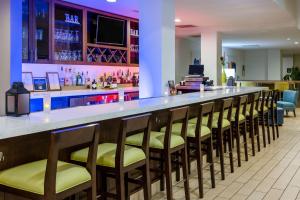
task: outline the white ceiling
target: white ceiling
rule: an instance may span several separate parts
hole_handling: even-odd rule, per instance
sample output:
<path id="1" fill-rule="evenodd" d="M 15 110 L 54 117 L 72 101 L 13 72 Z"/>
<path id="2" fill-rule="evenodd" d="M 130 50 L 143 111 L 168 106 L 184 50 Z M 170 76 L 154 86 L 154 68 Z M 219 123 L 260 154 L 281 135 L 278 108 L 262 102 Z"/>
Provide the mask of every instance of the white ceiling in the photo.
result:
<path id="1" fill-rule="evenodd" d="M 300 32 L 297 26 L 295 2 L 299 0 L 175 0 L 176 4 L 176 16 L 183 21 L 177 25 L 193 25 L 197 27 L 193 28 L 183 29 L 177 28 L 176 33 L 179 36 L 200 35 L 201 31 L 208 29 L 215 30 L 221 32 L 223 37 L 223 45 L 229 47 L 246 49 L 251 48 L 272 48 L 295 49 L 300 48 L 300 45 L 295 45 L 294 41 L 300 41 Z M 104 0 L 64 0 L 66 1 L 122 15 L 138 18 L 139 0 L 120 0 L 116 3 L 109 3 Z M 292 38 L 288 42 L 286 38 Z"/>
<path id="2" fill-rule="evenodd" d="M 209 29 L 218 31 L 222 33 L 223 46 L 243 49 L 262 48 L 298 49 L 300 45 L 295 45 L 294 41 L 300 41 L 300 32 L 297 26 L 297 21 L 295 15 L 295 0 L 208 0 L 187 0 L 188 2 L 180 0 L 176 0 L 176 13 L 177 17 L 182 18 L 182 24 L 188 24 L 197 26 L 197 27 L 184 30 L 179 28 L 177 30 L 177 34 L 181 36 L 194 35 L 198 35 L 202 32 L 200 31 Z M 291 38 L 291 40 L 287 42 L 286 38 Z"/>

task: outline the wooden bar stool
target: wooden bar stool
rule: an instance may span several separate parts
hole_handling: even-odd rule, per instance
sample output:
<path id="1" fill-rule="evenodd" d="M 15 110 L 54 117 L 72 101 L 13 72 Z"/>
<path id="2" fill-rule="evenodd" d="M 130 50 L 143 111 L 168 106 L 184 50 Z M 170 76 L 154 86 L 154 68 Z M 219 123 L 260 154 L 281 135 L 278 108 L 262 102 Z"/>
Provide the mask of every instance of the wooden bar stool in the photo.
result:
<path id="1" fill-rule="evenodd" d="M 212 126 L 213 140 L 214 138 L 215 144 L 217 154 L 220 158 L 221 176 L 222 180 L 225 180 L 225 173 L 224 152 L 224 148 L 225 150 L 224 144 L 228 143 L 229 149 L 229 153 L 230 163 L 231 173 L 235 172 L 234 171 L 233 157 L 232 150 L 232 131 L 231 127 L 232 109 L 233 99 L 231 98 L 227 98 L 229 99 L 223 99 L 216 102 L 215 111 L 213 115 Z M 202 124 L 206 125 L 207 127 L 209 124 L 209 117 L 204 117 L 203 120 Z M 197 122 L 197 118 L 196 118 L 189 120 L 189 123 L 196 124 Z"/>
<path id="2" fill-rule="evenodd" d="M 271 93 L 271 97 L 269 105 L 270 117 L 272 129 L 273 139 L 274 140 L 277 138 L 275 137 L 279 138 L 279 129 L 277 119 L 277 102 L 279 98 L 279 91 L 277 90 L 273 90 Z"/>
<path id="3" fill-rule="evenodd" d="M 217 156 L 220 156 L 221 178 L 223 180 L 225 180 L 225 170 L 224 155 L 224 151 L 225 147 L 224 144 L 228 143 L 229 148 L 229 153 L 230 163 L 231 173 L 235 172 L 234 171 L 233 157 L 232 150 L 232 132 L 231 125 L 232 113 L 233 99 L 231 98 L 227 98 L 229 99 L 224 99 L 220 100 L 215 103 L 215 111 L 213 115 L 212 126 L 213 140 L 214 138 Z M 209 124 L 209 117 L 204 117 L 203 120 L 202 124 L 206 125 L 207 127 Z M 194 124 L 198 123 L 197 122 L 197 118 L 196 118 L 189 120 L 189 123 Z"/>
<path id="4" fill-rule="evenodd" d="M 187 127 L 187 140 L 188 166 L 190 170 L 191 157 L 197 160 L 198 183 L 199 187 L 199 194 L 200 198 L 203 198 L 203 169 L 202 150 L 207 154 L 207 160 L 209 163 L 211 176 L 211 180 L 212 188 L 215 188 L 215 178 L 214 169 L 213 154 L 212 131 L 212 125 L 214 109 L 214 102 L 210 102 L 212 103 L 200 104 L 198 112 L 196 118 L 189 120 L 189 123 Z M 175 123 L 172 127 L 172 133 L 177 135 L 181 134 L 183 123 Z M 202 123 L 204 120 L 207 124 Z M 163 131 L 167 128 L 164 128 Z"/>
<path id="5" fill-rule="evenodd" d="M 151 114 L 147 114 L 143 115 L 137 116 L 122 119 L 117 144 L 113 143 L 104 143 L 98 145 L 98 151 L 96 163 L 97 165 L 97 172 L 101 179 L 101 186 L 100 191 L 101 199 L 106 199 L 107 197 L 122 200 L 129 199 L 129 193 L 127 190 L 128 181 L 142 185 L 144 190 L 144 199 L 147 200 L 151 199 L 151 193 L 149 161 L 149 138 L 151 127 L 151 119 L 150 121 Z M 141 148 L 132 147 L 124 144 L 127 134 L 134 132 L 141 132 L 140 137 L 140 144 Z M 78 162 L 86 162 L 88 149 L 82 149 L 71 154 L 71 159 Z M 116 194 L 109 193 L 106 188 L 107 184 L 107 177 L 115 178 L 116 188 Z M 128 178 L 128 172 L 135 170 L 136 169 L 140 169 L 143 175 L 141 179 L 132 179 Z"/>
<path id="6" fill-rule="evenodd" d="M 218 102 L 220 106 L 219 109 L 216 105 L 216 110 L 219 114 L 217 119 L 219 120 L 213 122 L 213 133 L 215 134 L 216 138 L 216 148 L 217 152 L 219 155 L 220 159 L 221 175 L 221 179 L 225 181 L 225 171 L 224 154 L 224 150 L 226 143 L 224 145 L 224 141 L 228 142 L 231 173 L 235 172 L 234 171 L 233 157 L 232 148 L 232 135 L 231 122 L 232 113 L 233 101 L 232 97 L 227 99 L 223 99 Z"/>
<path id="7" fill-rule="evenodd" d="M 99 127 L 96 123 L 92 125 L 90 125 L 55 131 L 51 132 L 51 139 L 48 156 L 48 159 L 33 162 L 14 167 L 0 172 L 0 190 L 4 192 L 12 193 L 20 196 L 32 199 L 49 200 L 60 199 L 64 199 L 82 191 L 87 191 L 89 200 L 96 200 L 96 154 L 99 137 Z M 88 146 L 88 150 L 87 163 L 85 167 L 65 162 L 58 160 L 59 154 L 61 150 L 82 144 Z"/>
<path id="8" fill-rule="evenodd" d="M 199 108 L 198 115 L 196 119 L 189 120 L 188 128 L 187 133 L 188 156 L 189 170 L 190 166 L 191 158 L 196 158 L 197 162 L 198 181 L 199 193 L 200 198 L 204 198 L 203 185 L 203 165 L 202 150 L 207 154 L 207 162 L 209 163 L 211 180 L 211 184 L 212 188 L 215 188 L 215 177 L 213 156 L 212 127 L 214 108 L 214 101 L 209 103 L 201 104 Z M 173 129 L 178 128 L 173 125 Z M 207 124 L 203 124 L 204 121 Z M 196 122 L 196 124 L 193 123 Z"/>
<path id="9" fill-rule="evenodd" d="M 245 160 L 248 161 L 248 155 L 247 136 L 247 132 L 246 117 L 246 113 L 248 96 L 246 95 L 242 96 L 240 96 L 236 98 L 236 101 L 235 106 L 233 110 L 233 114 L 231 118 L 231 123 L 233 132 L 236 139 L 237 147 L 237 151 L 238 165 L 240 168 L 241 164 L 241 157 L 240 137 L 242 133 L 243 139 L 243 143 L 242 143 L 244 147 Z"/>
<path id="10" fill-rule="evenodd" d="M 260 143 L 259 124 L 259 119 L 258 112 L 259 102 L 259 98 L 260 94 L 258 93 L 253 93 L 255 94 L 250 94 L 248 97 L 248 102 L 246 116 L 247 124 L 250 135 L 251 142 L 252 146 L 252 155 L 255 156 L 255 137 L 257 141 L 257 143 L 258 152 L 260 152 Z"/>
<path id="11" fill-rule="evenodd" d="M 266 146 L 266 130 L 265 130 L 267 127 L 267 132 L 268 142 L 270 145 L 270 134 L 269 117 L 269 111 L 268 104 L 270 96 L 270 91 L 262 91 L 260 100 L 259 111 L 259 116 L 260 122 L 262 126 L 263 140 L 263 144 L 265 148 Z"/>
<path id="12" fill-rule="evenodd" d="M 151 131 L 150 138 L 150 154 L 157 154 L 161 157 L 150 157 L 151 160 L 155 161 L 159 161 L 160 165 L 160 169 L 151 169 L 161 173 L 161 184 L 163 187 L 164 175 L 166 179 L 167 200 L 173 200 L 172 177 L 172 166 L 171 168 L 172 160 L 172 155 L 179 155 L 181 162 L 183 170 L 184 185 L 185 191 L 185 196 L 187 200 L 191 199 L 190 198 L 189 187 L 189 182 L 187 164 L 187 150 L 186 145 L 188 117 L 189 116 L 188 107 L 181 107 L 183 108 L 171 109 L 168 114 L 168 121 L 166 127 L 161 130 L 161 132 Z M 129 145 L 140 146 L 141 143 L 140 134 L 136 134 L 131 136 L 127 137 L 126 142 Z M 183 123 L 179 136 L 177 133 L 173 133 L 173 123 Z M 180 161 L 176 161 L 177 163 Z"/>

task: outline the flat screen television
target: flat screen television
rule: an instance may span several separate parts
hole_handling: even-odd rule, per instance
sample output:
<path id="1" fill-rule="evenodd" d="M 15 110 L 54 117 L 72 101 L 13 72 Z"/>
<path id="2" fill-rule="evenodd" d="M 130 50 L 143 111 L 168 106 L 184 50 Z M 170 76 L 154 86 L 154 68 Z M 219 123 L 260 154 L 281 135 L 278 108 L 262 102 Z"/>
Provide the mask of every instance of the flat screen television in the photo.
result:
<path id="1" fill-rule="evenodd" d="M 189 68 L 189 75 L 199 75 L 204 76 L 204 65 L 190 65 Z"/>
<path id="2" fill-rule="evenodd" d="M 96 43 L 101 44 L 109 45 L 126 46 L 126 21 L 121 19 L 111 18 L 112 17 L 102 16 L 98 15 L 97 18 L 96 39 Z"/>

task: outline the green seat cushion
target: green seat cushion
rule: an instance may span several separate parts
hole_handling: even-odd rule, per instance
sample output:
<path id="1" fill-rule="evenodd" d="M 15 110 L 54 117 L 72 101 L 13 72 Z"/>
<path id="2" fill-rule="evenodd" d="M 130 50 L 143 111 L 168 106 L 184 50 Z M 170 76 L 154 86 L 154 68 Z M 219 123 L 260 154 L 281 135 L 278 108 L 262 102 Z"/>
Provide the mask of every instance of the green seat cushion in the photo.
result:
<path id="1" fill-rule="evenodd" d="M 17 189 L 37 194 L 44 195 L 44 186 L 45 176 L 46 170 L 47 160 L 41 160 L 39 161 L 33 162 L 14 167 L 0 172 L 0 184 L 6 186 Z M 57 165 L 56 186 L 56 193 L 59 193 L 79 185 L 91 180 L 91 176 L 85 167 L 83 167 L 76 165 L 64 162 L 58 161 Z"/>
<path id="2" fill-rule="evenodd" d="M 164 143 L 165 133 L 152 131 L 150 134 L 150 139 L 149 144 L 150 148 L 160 149 L 164 149 Z M 143 138 L 144 133 L 139 133 L 134 135 L 133 135 L 126 138 L 126 144 L 131 145 L 138 146 L 142 146 Z M 181 145 L 185 143 L 183 138 L 181 136 L 173 134 L 171 134 L 170 148 L 174 148 Z"/>
<path id="3" fill-rule="evenodd" d="M 212 125 L 212 128 L 218 128 L 218 121 L 219 113 L 214 113 Z M 231 124 L 227 119 L 223 119 L 223 128 L 226 127 L 230 126 Z M 208 117 L 206 116 L 207 117 L 203 117 L 202 121 L 202 125 L 207 126 L 208 122 Z M 197 121 L 197 118 L 192 118 L 194 119 L 190 119 L 189 122 L 189 123 L 193 124 L 194 122 L 194 125 Z"/>
<path id="4" fill-rule="evenodd" d="M 246 116 L 250 116 L 251 105 L 247 105 Z M 255 108 L 253 111 L 253 115 L 256 116 L 258 115 L 258 112 Z"/>
<path id="5" fill-rule="evenodd" d="M 98 145 L 97 159 L 96 164 L 100 166 L 115 168 L 115 161 L 117 146 L 117 144 L 111 143 L 104 143 Z M 143 150 L 139 148 L 134 147 L 125 145 L 124 156 L 124 164 L 123 162 L 124 167 L 126 167 L 130 165 L 146 159 L 146 156 Z M 77 161 L 80 162 L 87 162 L 87 158 L 89 149 L 87 148 L 71 153 L 71 160 Z"/>
<path id="6" fill-rule="evenodd" d="M 189 123 L 188 122 L 187 133 L 187 137 L 195 137 L 196 125 L 197 124 Z M 174 125 L 173 123 L 172 129 L 172 133 L 176 135 L 181 135 L 182 123 L 175 123 Z M 203 125 L 202 127 L 201 125 L 201 135 L 202 137 L 210 134 L 211 132 L 211 131 L 208 127 Z M 164 132 L 166 131 L 166 127 L 164 127 L 160 130 Z"/>

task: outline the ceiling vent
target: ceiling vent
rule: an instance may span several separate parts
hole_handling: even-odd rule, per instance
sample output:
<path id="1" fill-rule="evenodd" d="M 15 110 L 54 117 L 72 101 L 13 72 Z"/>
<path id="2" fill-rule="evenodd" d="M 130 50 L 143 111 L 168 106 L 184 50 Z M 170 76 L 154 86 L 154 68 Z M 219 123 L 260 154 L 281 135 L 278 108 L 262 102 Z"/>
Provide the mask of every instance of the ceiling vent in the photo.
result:
<path id="1" fill-rule="evenodd" d="M 188 28 L 194 28 L 198 26 L 192 25 L 176 25 L 176 28 L 183 28 L 181 29 Z"/>

